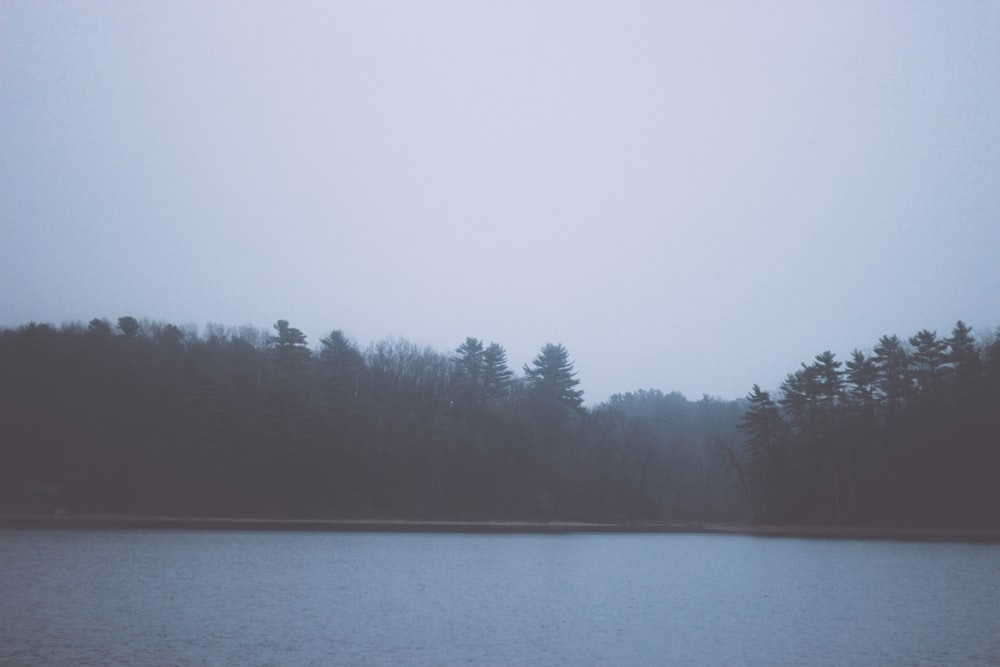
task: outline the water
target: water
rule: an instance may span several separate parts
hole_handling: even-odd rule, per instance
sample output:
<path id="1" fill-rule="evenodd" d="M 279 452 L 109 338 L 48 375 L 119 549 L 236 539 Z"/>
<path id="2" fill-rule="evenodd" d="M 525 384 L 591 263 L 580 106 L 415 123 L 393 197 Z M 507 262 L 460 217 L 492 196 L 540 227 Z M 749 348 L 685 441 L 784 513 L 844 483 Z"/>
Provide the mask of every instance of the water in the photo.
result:
<path id="1" fill-rule="evenodd" d="M 1000 545 L 836 541 L 703 535 L 474 535 L 146 531 L 0 530 L 0 665 L 567 665 L 1000 665 Z"/>

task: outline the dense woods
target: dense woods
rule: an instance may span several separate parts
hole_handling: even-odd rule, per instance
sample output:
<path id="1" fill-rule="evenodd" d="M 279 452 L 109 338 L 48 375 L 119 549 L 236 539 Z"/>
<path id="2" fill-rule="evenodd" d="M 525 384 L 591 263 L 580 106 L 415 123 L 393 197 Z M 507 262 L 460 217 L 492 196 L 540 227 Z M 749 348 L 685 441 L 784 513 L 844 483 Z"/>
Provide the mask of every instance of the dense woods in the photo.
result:
<path id="1" fill-rule="evenodd" d="M 123 317 L 115 324 L 102 320 L 58 327 L 38 323 L 0 332 L 0 495 L 7 510 L 322 517 L 627 520 L 743 520 L 749 514 L 728 450 L 737 440 L 742 403 L 707 399 L 696 402 L 654 390 L 617 395 L 601 405 L 585 409 L 568 349 L 549 343 L 519 372 L 509 367 L 503 346 L 469 337 L 446 354 L 402 340 L 383 340 L 361 350 L 342 331 L 333 331 L 311 349 L 301 331 L 282 320 L 270 331 L 209 325 L 204 331 Z"/>
<path id="2" fill-rule="evenodd" d="M 1000 334 L 978 345 L 969 326 L 959 320 L 949 336 L 945 338 L 923 329 L 905 341 L 894 335 L 882 336 L 869 354 L 857 349 L 843 363 L 827 350 L 788 375 L 775 397 L 755 385 L 747 398 L 748 408 L 740 427 L 745 435 L 749 496 L 758 520 L 780 523 L 835 523 L 947 527 L 1000 526 Z"/>
<path id="3" fill-rule="evenodd" d="M 383 340 L 361 349 L 337 329 L 310 348 L 303 333 L 281 319 L 271 331 L 210 325 L 203 331 L 125 317 L 56 327 L 36 323 L 0 332 L 0 506 L 9 511 L 111 512 L 286 517 L 724 521 L 969 527 L 1000 525 L 1000 337 L 978 342 L 961 321 L 946 339 L 924 329 L 907 340 L 884 335 L 870 352 L 855 350 L 845 362 L 826 351 L 788 375 L 774 396 L 755 385 L 744 401 L 688 400 L 677 393 L 641 389 L 586 408 L 568 349 L 548 343 L 519 372 L 509 367 L 503 346 L 468 337 L 447 354 L 400 339 Z"/>

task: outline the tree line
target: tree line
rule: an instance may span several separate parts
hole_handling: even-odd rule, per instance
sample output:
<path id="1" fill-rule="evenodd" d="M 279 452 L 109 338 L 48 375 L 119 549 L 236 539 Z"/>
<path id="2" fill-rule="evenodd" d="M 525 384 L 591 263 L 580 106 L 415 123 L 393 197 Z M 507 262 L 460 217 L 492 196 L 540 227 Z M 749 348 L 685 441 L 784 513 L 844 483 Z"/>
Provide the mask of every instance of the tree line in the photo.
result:
<path id="1" fill-rule="evenodd" d="M 882 336 L 870 353 L 855 349 L 844 362 L 827 350 L 786 377 L 775 397 L 755 384 L 747 398 L 747 410 L 739 426 L 745 437 L 745 488 L 757 520 L 779 523 L 831 523 L 960 527 L 1000 527 L 1000 332 L 978 344 L 969 326 L 959 320 L 947 338 L 925 328 L 905 341 L 894 335 Z"/>
<path id="2" fill-rule="evenodd" d="M 745 400 L 689 399 L 654 389 L 623 393 L 587 408 L 567 349 L 551 343 L 518 372 L 509 367 L 504 347 L 469 336 L 447 354 L 400 339 L 385 339 L 362 349 L 338 329 L 310 348 L 303 333 L 282 319 L 270 330 L 210 325 L 203 330 L 126 317 L 58 327 L 33 323 L 0 333 L 0 508 L 10 510 L 306 517 L 715 521 L 994 527 L 1000 525 L 1000 334 L 978 344 L 963 321 L 945 339 L 925 329 L 906 340 L 884 335 L 869 353 L 855 349 L 845 362 L 827 350 L 788 375 L 774 396 L 755 384 Z"/>
<path id="3" fill-rule="evenodd" d="M 749 507 L 737 479 L 746 458 L 733 448 L 745 402 L 711 399 L 690 401 L 680 394 L 648 389 L 620 394 L 587 409 L 567 348 L 548 343 L 520 371 L 510 368 L 504 347 L 469 336 L 447 354 L 400 339 L 385 339 L 362 349 L 340 330 L 333 330 L 312 349 L 301 331 L 280 319 L 271 330 L 210 325 L 203 330 L 123 316 L 114 323 L 101 319 L 58 326 L 32 323 L 0 333 L 0 506 L 8 511 L 112 512 L 231 516 L 579 520 L 602 521 L 734 521 L 748 518 Z"/>

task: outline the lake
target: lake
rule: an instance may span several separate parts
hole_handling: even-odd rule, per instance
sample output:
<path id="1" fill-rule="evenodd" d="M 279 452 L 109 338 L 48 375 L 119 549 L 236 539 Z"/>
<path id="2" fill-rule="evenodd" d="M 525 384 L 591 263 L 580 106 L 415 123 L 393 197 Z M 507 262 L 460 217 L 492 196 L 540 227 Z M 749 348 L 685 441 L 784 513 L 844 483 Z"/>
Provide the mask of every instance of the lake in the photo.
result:
<path id="1" fill-rule="evenodd" d="M 10 667 L 48 665 L 551 665 L 1000 665 L 1000 545 L 767 538 L 734 535 L 622 534 L 519 535 L 4 529 L 0 531 L 0 664 Z"/>

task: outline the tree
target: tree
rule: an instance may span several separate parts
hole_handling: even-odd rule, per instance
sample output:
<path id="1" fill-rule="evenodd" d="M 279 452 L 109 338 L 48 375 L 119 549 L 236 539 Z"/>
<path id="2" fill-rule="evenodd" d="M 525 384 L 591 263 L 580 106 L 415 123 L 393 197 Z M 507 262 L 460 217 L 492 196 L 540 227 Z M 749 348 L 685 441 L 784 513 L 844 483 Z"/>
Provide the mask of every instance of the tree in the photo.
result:
<path id="1" fill-rule="evenodd" d="M 485 367 L 484 349 L 482 341 L 473 337 L 469 337 L 455 349 L 457 355 L 454 359 L 456 371 L 456 379 L 461 386 L 467 389 L 479 389 L 482 385 L 482 380 Z"/>
<path id="2" fill-rule="evenodd" d="M 503 347 L 496 343 L 492 343 L 483 351 L 483 385 L 484 393 L 487 399 L 496 399 L 506 396 L 514 373 L 508 368 L 506 352 Z"/>
<path id="3" fill-rule="evenodd" d="M 947 357 L 949 362 L 957 366 L 964 364 L 971 365 L 979 361 L 979 355 L 977 351 L 975 342 L 972 336 L 972 328 L 966 325 L 962 320 L 958 320 L 952 331 L 952 335 L 945 340 L 948 348 L 948 352 Z"/>
<path id="4" fill-rule="evenodd" d="M 843 456 L 837 434 L 843 380 L 839 371 L 841 364 L 829 350 L 816 356 L 813 364 L 802 364 L 800 370 L 788 375 L 781 388 L 783 395 L 780 403 L 789 412 L 791 425 L 789 444 L 794 446 L 794 462 L 798 467 L 796 476 L 803 495 L 798 502 L 803 510 L 813 510 L 802 515 L 812 520 L 819 519 L 824 520 L 832 510 L 839 524 L 842 514 L 841 480 L 843 465 Z"/>
<path id="5" fill-rule="evenodd" d="M 575 388 L 579 383 L 567 350 L 562 344 L 550 344 L 545 345 L 532 362 L 532 366 L 525 365 L 524 370 L 529 386 L 536 397 L 545 402 L 557 404 L 573 411 L 581 410 L 583 392 Z"/>
<path id="6" fill-rule="evenodd" d="M 312 354 L 306 344 L 306 336 L 298 329 L 290 326 L 287 320 L 279 320 L 274 326 L 277 335 L 266 337 L 270 384 L 277 389 L 279 393 L 287 397 L 295 396 L 296 400 L 304 398 L 305 386 L 304 377 L 309 371 Z"/>
<path id="7" fill-rule="evenodd" d="M 841 488 L 843 474 L 846 467 L 849 488 L 853 488 L 852 464 L 853 454 L 837 433 L 843 396 L 843 379 L 840 369 L 843 363 L 836 361 L 833 352 L 825 351 L 815 357 L 813 367 L 816 380 L 816 388 L 819 399 L 818 404 L 818 443 L 822 449 L 821 456 L 828 473 L 832 478 L 834 507 L 838 524 L 842 522 L 844 510 Z"/>
<path id="8" fill-rule="evenodd" d="M 128 316 L 124 316 L 117 319 L 117 326 L 124 336 L 129 337 L 135 337 L 138 333 L 140 329 L 140 324 L 134 317 Z"/>
<path id="9" fill-rule="evenodd" d="M 859 473 L 866 466 L 858 460 L 866 456 L 866 462 L 870 464 L 876 438 L 875 396 L 878 371 L 872 358 L 859 350 L 854 348 L 850 360 L 846 362 L 846 424 L 841 437 L 846 440 L 846 446 L 848 481 L 848 506 L 853 519 L 857 506 L 857 493 Z"/>
<path id="10" fill-rule="evenodd" d="M 874 414 L 874 398 L 878 371 L 872 358 L 857 349 L 853 349 L 851 360 L 846 362 L 846 376 L 848 385 L 847 398 L 851 406 L 861 410 L 863 414 L 868 415 Z"/>
<path id="11" fill-rule="evenodd" d="M 364 356 L 341 330 L 335 330 L 320 340 L 320 351 L 316 358 L 317 396 L 322 445 L 317 457 L 321 490 L 319 494 L 327 503 L 343 504 L 358 496 L 365 484 L 358 478 L 364 462 L 364 445 L 370 441 L 371 429 L 360 399 L 365 366 Z"/>
<path id="12" fill-rule="evenodd" d="M 909 361 L 907 353 L 898 337 L 894 335 L 883 335 L 874 349 L 874 364 L 877 371 L 877 387 L 881 398 L 884 403 L 887 415 L 891 418 L 896 416 L 902 410 L 910 393 L 910 379 L 908 365 Z"/>
<path id="13" fill-rule="evenodd" d="M 912 360 L 915 368 L 919 394 L 925 406 L 932 407 L 936 405 L 940 391 L 943 364 L 946 360 L 947 342 L 938 338 L 936 332 L 923 329 L 909 339 L 910 344 L 914 349 Z"/>
<path id="14" fill-rule="evenodd" d="M 781 474 L 781 456 L 779 435 L 780 417 L 778 406 L 772 401 L 769 392 L 761 390 L 755 383 L 746 398 L 748 405 L 743 417 L 737 427 L 748 435 L 744 445 L 749 459 L 750 488 L 755 512 L 762 518 L 775 518 L 780 511 L 781 499 L 779 491 L 779 478 Z"/>
<path id="15" fill-rule="evenodd" d="M 302 502 L 310 490 L 302 484 L 303 478 L 314 470 L 314 446 L 318 441 L 318 426 L 313 409 L 314 398 L 312 354 L 306 345 L 306 336 L 284 320 L 279 320 L 274 326 L 276 334 L 267 338 L 267 356 L 268 366 L 264 384 L 264 408 L 261 414 L 264 440 L 265 484 L 271 485 L 275 499 L 286 511 Z"/>
<path id="16" fill-rule="evenodd" d="M 842 388 L 843 380 L 840 370 L 842 363 L 835 360 L 835 356 L 830 350 L 815 356 L 813 367 L 817 384 L 817 390 L 821 405 L 827 412 L 828 418 L 839 403 L 843 396 Z"/>
<path id="17" fill-rule="evenodd" d="M 350 399 L 357 399 L 361 374 L 365 364 L 363 355 L 341 330 L 334 330 L 320 341 L 319 363 L 323 387 L 338 403 L 343 403 Z"/>
<path id="18" fill-rule="evenodd" d="M 793 373 L 788 374 L 781 386 L 782 397 L 779 402 L 790 414 L 792 423 L 797 427 L 800 432 L 808 434 L 810 439 L 814 438 L 817 427 L 817 413 L 819 405 L 819 383 L 817 377 L 817 370 L 815 366 L 807 366 L 803 363 L 800 369 Z"/>
<path id="19" fill-rule="evenodd" d="M 268 337 L 267 341 L 270 348 L 281 353 L 289 352 L 300 355 L 303 350 L 309 350 L 306 346 L 306 336 L 298 329 L 290 326 L 288 320 L 278 320 L 274 326 L 277 335 L 273 335 Z"/>
<path id="20" fill-rule="evenodd" d="M 185 337 L 185 332 L 175 325 L 169 323 L 161 327 L 154 328 L 154 340 L 169 349 L 176 350 L 182 345 Z"/>
<path id="21" fill-rule="evenodd" d="M 983 368 L 986 385 L 984 393 L 988 401 L 995 401 L 1000 408 L 1000 326 L 997 329 L 992 335 L 992 340 L 985 347 L 983 354 Z"/>
<path id="22" fill-rule="evenodd" d="M 945 356 L 947 365 L 950 369 L 949 377 L 951 388 L 950 394 L 955 405 L 964 409 L 969 408 L 981 391 L 983 368 L 982 360 L 972 335 L 972 329 L 959 319 L 952 331 L 952 335 L 945 340 L 948 349 Z"/>
<path id="23" fill-rule="evenodd" d="M 467 417 L 480 406 L 483 396 L 483 383 L 485 367 L 484 348 L 481 340 L 473 337 L 469 337 L 455 349 L 456 355 L 453 359 L 454 367 L 454 375 L 455 405 L 462 417 Z"/>
<path id="24" fill-rule="evenodd" d="M 540 472 L 532 494 L 536 512 L 548 516 L 563 511 L 566 505 L 572 502 L 569 480 L 580 457 L 579 448 L 566 446 L 575 439 L 571 427 L 579 424 L 578 418 L 584 414 L 582 407 L 582 392 L 575 388 L 579 383 L 565 347 L 561 345 L 546 344 L 530 365 L 524 365 L 527 393 L 527 406 L 533 419 L 534 439 L 538 446 L 533 450 L 537 462 L 534 467 Z"/>
<path id="25" fill-rule="evenodd" d="M 97 318 L 93 318 L 88 325 L 88 332 L 94 335 L 103 336 L 110 336 L 112 333 L 112 329 L 110 323 L 105 320 Z"/>

